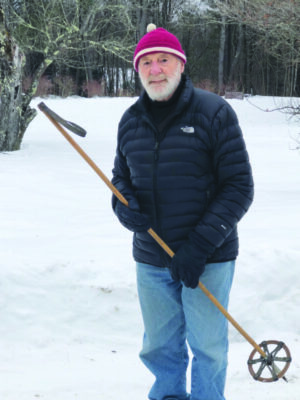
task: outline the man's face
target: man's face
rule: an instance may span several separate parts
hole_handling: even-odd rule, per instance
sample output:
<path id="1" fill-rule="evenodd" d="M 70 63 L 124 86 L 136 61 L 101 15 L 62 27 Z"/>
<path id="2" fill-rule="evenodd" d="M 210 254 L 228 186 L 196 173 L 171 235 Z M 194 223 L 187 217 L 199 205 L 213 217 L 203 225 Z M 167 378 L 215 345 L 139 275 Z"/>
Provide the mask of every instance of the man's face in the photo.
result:
<path id="1" fill-rule="evenodd" d="M 161 101 L 166 101 L 173 95 L 181 79 L 181 75 L 184 70 L 184 65 L 182 61 L 174 55 L 165 53 L 153 53 L 142 57 L 139 61 L 138 67 L 140 80 L 147 93 L 152 100 Z"/>

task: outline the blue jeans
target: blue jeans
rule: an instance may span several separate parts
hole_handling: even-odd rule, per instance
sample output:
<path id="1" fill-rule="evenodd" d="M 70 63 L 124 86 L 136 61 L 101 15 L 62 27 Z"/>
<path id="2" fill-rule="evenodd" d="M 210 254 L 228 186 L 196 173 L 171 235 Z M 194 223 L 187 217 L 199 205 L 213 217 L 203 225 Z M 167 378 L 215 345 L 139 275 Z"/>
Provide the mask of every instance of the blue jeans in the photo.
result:
<path id="1" fill-rule="evenodd" d="M 225 400 L 224 392 L 227 364 L 228 340 L 228 325 L 227 320 L 211 301 L 206 296 L 199 287 L 195 289 L 186 288 L 182 283 L 173 281 L 167 268 L 160 268 L 137 262 L 137 284 L 145 331 L 142 350 L 139 357 L 156 378 L 149 394 L 149 400 Z M 201 281 L 226 309 L 227 307 L 234 273 L 235 261 L 221 263 L 207 264 L 204 273 L 201 277 Z M 193 357 L 191 368 L 191 394 L 187 394 L 186 381 L 186 373 L 189 360 L 187 342 L 191 350 Z"/>

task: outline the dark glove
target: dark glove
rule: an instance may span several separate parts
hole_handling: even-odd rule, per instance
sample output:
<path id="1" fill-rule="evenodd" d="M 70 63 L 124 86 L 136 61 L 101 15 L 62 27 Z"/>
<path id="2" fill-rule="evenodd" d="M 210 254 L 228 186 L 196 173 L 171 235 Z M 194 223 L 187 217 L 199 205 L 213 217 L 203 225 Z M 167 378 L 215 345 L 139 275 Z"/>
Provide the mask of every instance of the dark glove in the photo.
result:
<path id="1" fill-rule="evenodd" d="M 186 287 L 195 288 L 198 286 L 199 279 L 201 275 L 204 271 L 207 258 L 204 253 L 198 248 L 194 245 L 188 241 L 181 246 L 172 259 L 170 269 L 171 275 L 174 280 L 177 281 L 181 280 Z"/>
<path id="2" fill-rule="evenodd" d="M 147 231 L 150 227 L 150 223 L 149 219 L 145 215 L 141 213 L 136 205 L 132 201 L 132 205 L 129 201 L 129 206 L 125 206 L 122 202 L 117 199 L 116 204 L 114 208 L 114 211 L 122 225 L 129 230 L 135 232 L 140 232 Z"/>

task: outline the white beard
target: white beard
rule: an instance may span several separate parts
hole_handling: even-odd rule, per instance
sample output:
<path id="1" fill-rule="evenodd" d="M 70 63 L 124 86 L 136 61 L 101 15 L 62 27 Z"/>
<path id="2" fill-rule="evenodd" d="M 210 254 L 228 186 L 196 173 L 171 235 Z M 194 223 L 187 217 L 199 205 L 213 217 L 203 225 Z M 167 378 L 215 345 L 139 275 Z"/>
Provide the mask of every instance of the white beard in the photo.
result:
<path id="1" fill-rule="evenodd" d="M 140 75 L 140 79 L 143 86 L 151 100 L 156 101 L 165 101 L 169 99 L 173 94 L 177 88 L 180 82 L 181 78 L 181 65 L 179 61 L 177 67 L 173 75 L 167 77 L 163 74 L 153 77 L 151 76 L 147 78 L 142 78 Z M 161 79 L 166 79 L 159 85 L 155 85 L 150 82 L 154 80 L 159 80 Z"/>

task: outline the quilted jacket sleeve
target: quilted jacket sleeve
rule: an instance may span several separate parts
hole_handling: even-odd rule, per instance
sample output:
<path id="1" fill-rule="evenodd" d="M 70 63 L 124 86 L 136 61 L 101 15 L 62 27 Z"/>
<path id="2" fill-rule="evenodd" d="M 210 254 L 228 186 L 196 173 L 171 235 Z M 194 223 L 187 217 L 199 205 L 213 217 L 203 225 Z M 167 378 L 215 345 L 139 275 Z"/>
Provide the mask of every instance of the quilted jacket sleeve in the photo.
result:
<path id="1" fill-rule="evenodd" d="M 122 153 L 120 149 L 120 140 L 121 126 L 123 125 L 123 121 L 126 120 L 126 113 L 121 120 L 119 126 L 118 139 L 118 143 L 114 163 L 112 183 L 119 191 L 125 198 L 128 202 L 130 207 L 135 210 L 139 210 L 140 208 L 137 200 L 133 190 L 130 178 L 130 172 L 125 158 Z M 112 207 L 115 211 L 117 200 L 116 196 L 112 195 Z"/>
<path id="2" fill-rule="evenodd" d="M 190 234 L 190 239 L 197 243 L 198 246 L 208 251 L 209 255 L 213 254 L 216 248 L 220 247 L 224 241 L 232 232 L 236 227 L 237 223 L 241 219 L 248 209 L 253 199 L 253 182 L 251 169 L 248 156 L 240 127 L 235 113 L 228 103 L 226 103 L 221 106 L 213 119 L 210 132 L 211 132 L 212 160 L 217 190 L 210 202 L 205 213 L 195 228 Z"/>

